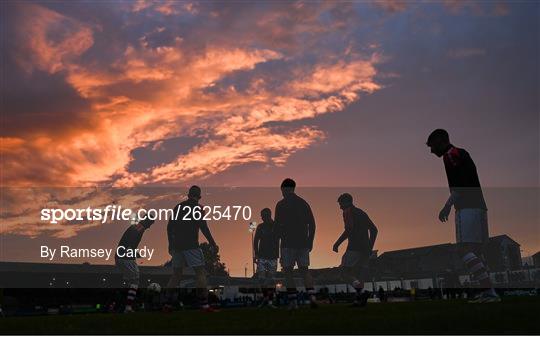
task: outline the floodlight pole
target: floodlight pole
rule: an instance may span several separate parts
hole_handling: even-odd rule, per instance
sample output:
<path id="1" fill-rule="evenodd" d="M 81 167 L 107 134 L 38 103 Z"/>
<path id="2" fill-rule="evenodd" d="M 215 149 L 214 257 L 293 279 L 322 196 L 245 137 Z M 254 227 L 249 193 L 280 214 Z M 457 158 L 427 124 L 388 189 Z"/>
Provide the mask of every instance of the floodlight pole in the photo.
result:
<path id="1" fill-rule="evenodd" d="M 251 234 L 251 241 L 252 259 L 252 275 L 255 276 L 255 258 L 254 239 L 254 233 L 256 229 L 257 225 L 256 222 L 250 222 L 249 225 L 249 230 Z"/>
<path id="2" fill-rule="evenodd" d="M 254 242 L 254 232 L 252 229 L 251 234 L 251 238 L 252 256 L 252 274 L 254 277 L 255 273 L 255 259 Z"/>

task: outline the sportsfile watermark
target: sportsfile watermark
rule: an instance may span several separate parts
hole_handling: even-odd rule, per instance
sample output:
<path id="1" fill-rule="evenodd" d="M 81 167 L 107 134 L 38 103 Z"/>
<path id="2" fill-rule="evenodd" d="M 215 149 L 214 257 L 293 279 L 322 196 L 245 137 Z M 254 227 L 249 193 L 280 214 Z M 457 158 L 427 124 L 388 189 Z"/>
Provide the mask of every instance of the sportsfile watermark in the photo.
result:
<path id="1" fill-rule="evenodd" d="M 234 221 L 241 220 L 249 221 L 252 216 L 252 211 L 250 206 L 241 206 L 239 205 L 227 206 L 216 205 L 212 206 L 190 206 L 186 205 L 177 207 L 173 209 L 169 208 L 154 208 L 146 209 L 142 208 L 135 210 L 117 205 L 106 205 L 108 206 L 95 208 L 91 207 L 83 208 L 45 208 L 41 209 L 41 221 L 48 222 L 54 224 L 65 221 L 97 221 L 103 223 L 110 221 L 128 221 L 136 223 L 140 219 L 146 218 L 157 221 L 164 220 L 182 220 L 186 221 L 193 220 L 217 221 L 226 220 Z"/>

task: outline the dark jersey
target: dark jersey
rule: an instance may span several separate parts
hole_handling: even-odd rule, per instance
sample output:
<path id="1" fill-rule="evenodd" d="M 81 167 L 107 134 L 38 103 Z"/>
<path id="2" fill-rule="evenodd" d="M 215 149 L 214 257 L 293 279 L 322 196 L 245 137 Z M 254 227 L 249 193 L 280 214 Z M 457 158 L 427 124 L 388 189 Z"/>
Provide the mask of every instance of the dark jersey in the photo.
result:
<path id="1" fill-rule="evenodd" d="M 475 164 L 467 151 L 463 150 L 452 145 L 444 155 L 443 158 L 449 186 L 451 192 L 456 192 L 457 195 L 454 201 L 454 206 L 456 210 L 467 208 L 474 208 L 487 209 L 476 168 Z"/>
<path id="2" fill-rule="evenodd" d="M 343 211 L 343 216 L 345 228 L 348 235 L 348 243 L 347 250 L 366 252 L 371 250 L 370 244 L 369 229 L 375 227 L 375 226 L 367 214 L 362 210 L 354 206 L 351 206 Z"/>
<path id="3" fill-rule="evenodd" d="M 281 245 L 282 248 L 304 248 L 311 249 L 313 245 L 313 241 L 315 232 L 315 220 L 311 209 L 308 203 L 298 195 L 292 193 L 277 203 L 275 211 L 275 222 L 280 233 Z"/>
<path id="4" fill-rule="evenodd" d="M 274 222 L 264 222 L 257 226 L 254 239 L 254 245 L 255 257 L 263 259 L 277 259 L 279 256 L 279 236 L 275 228 Z"/>
<path id="5" fill-rule="evenodd" d="M 194 218 L 193 211 L 194 207 L 198 206 L 202 208 L 196 200 L 188 199 L 175 206 L 173 210 L 173 218 L 169 220 L 167 227 L 168 240 L 169 244 L 169 251 L 176 250 L 185 250 L 199 248 L 199 231 L 201 227 L 206 225 L 206 220 L 195 220 Z M 184 216 L 189 212 L 191 213 L 186 217 L 191 220 L 184 220 Z"/>
<path id="6" fill-rule="evenodd" d="M 138 246 L 142 238 L 144 231 L 139 232 L 136 228 L 136 225 L 130 225 L 124 233 L 119 242 L 118 247 L 122 246 L 128 249 L 136 249 Z M 127 257 L 125 256 L 121 257 L 116 254 L 116 258 L 121 259 L 128 259 L 135 260 L 135 257 Z"/>

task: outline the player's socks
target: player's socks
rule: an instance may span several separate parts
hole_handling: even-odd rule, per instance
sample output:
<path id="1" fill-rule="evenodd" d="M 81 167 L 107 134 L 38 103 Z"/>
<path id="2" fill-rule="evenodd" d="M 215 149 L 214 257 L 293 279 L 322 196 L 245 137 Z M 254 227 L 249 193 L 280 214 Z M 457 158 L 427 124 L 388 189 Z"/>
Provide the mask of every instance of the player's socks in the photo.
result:
<path id="1" fill-rule="evenodd" d="M 261 302 L 259 307 L 263 307 L 268 304 L 270 300 L 269 299 L 269 289 L 267 288 L 261 288 L 261 293 L 262 291 L 263 297 L 262 302 Z"/>
<path id="2" fill-rule="evenodd" d="M 134 305 L 137 292 L 138 286 L 137 284 L 130 284 L 127 294 L 127 298 L 126 302 L 125 311 L 133 311 L 133 307 Z"/>
<path id="3" fill-rule="evenodd" d="M 315 293 L 316 295 L 315 289 L 311 287 L 312 288 L 306 288 L 307 293 L 309 298 L 310 306 L 313 308 L 317 307 L 318 305 L 317 303 Z"/>
<path id="4" fill-rule="evenodd" d="M 492 283 L 490 279 L 488 270 L 480 258 L 473 253 L 468 253 L 462 258 L 469 272 L 472 276 L 472 279 L 477 282 L 481 288 L 488 289 L 492 289 Z"/>
<path id="5" fill-rule="evenodd" d="M 178 297 L 176 291 L 176 289 L 172 288 L 166 288 L 165 295 L 165 305 L 167 305 L 172 306 L 176 301 Z"/>
<path id="6" fill-rule="evenodd" d="M 363 282 L 359 280 L 354 280 L 352 283 L 353 287 L 356 291 L 355 300 L 354 302 L 358 304 L 358 306 L 363 306 L 367 304 L 367 297 L 368 297 L 364 290 L 364 282 Z"/>
<path id="7" fill-rule="evenodd" d="M 211 306 L 209 304 L 207 299 L 201 299 L 200 302 L 200 309 L 204 312 L 211 313 L 215 312 L 219 312 L 219 310 L 214 308 Z"/>
<path id="8" fill-rule="evenodd" d="M 486 294 L 490 296 L 497 297 L 498 295 L 493 287 L 491 288 L 487 290 L 486 289 Z"/>
<path id="9" fill-rule="evenodd" d="M 289 309 L 296 309 L 298 305 L 297 302 L 297 292 L 296 288 L 287 288 L 287 294 L 289 305 Z"/>

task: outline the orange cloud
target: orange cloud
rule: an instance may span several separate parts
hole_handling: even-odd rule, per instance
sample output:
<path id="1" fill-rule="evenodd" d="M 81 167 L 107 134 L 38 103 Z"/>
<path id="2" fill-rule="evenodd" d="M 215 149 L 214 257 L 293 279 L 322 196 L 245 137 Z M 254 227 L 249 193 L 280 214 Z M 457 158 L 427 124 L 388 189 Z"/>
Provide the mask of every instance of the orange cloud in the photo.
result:
<path id="1" fill-rule="evenodd" d="M 162 22 L 136 38 L 118 42 L 104 61 L 99 58 L 110 50 L 94 50 L 95 46 L 108 32 L 41 6 L 21 4 L 16 28 L 20 48 L 13 51 L 14 60 L 31 76 L 36 71 L 62 77 L 69 88 L 89 104 L 84 110 L 71 110 L 71 114 L 85 117 L 51 127 L 34 127 L 32 134 L 16 129 L 11 136 L 2 136 L 0 147 L 2 158 L 2 187 L 67 186 L 103 186 L 128 187 L 149 184 L 182 183 L 206 178 L 240 165 L 257 162 L 269 165 L 284 165 L 291 155 L 324 139 L 324 131 L 306 124 L 293 127 L 277 127 L 270 124 L 308 120 L 322 114 L 341 111 L 361 96 L 382 89 L 375 79 L 380 58 L 376 52 L 367 55 L 351 52 L 350 47 L 336 51 L 321 49 L 311 62 L 302 62 L 303 55 L 310 52 L 317 35 L 340 31 L 347 16 L 336 10 L 334 23 L 322 25 L 318 16 L 333 5 L 325 4 L 319 8 L 311 4 L 295 4 L 285 22 L 291 28 L 280 32 L 278 13 L 287 13 L 286 8 L 276 8 L 276 12 L 264 13 L 256 32 L 216 34 L 203 45 Z M 49 193 L 18 193 L 10 191 L 10 201 L 3 206 L 11 211 L 1 227 L 0 232 L 34 236 L 45 232 L 57 237 L 69 237 L 100 224 L 36 224 L 36 213 L 54 198 L 59 207 L 106 205 L 110 198 L 88 192 L 77 195 L 66 193 L 53 196 Z M 174 159 L 156 164 L 143 171 L 133 172 L 128 168 L 134 159 L 133 150 L 144 147 L 157 151 L 170 138 L 196 135 L 200 143 Z M 136 2 L 130 10 L 137 14 L 150 8 L 166 16 L 175 14 L 177 3 Z M 293 42 L 307 34 L 311 36 L 309 44 L 295 46 Z M 227 15 L 213 11 L 209 15 L 215 20 L 223 20 Z M 126 195 L 123 202 L 137 202 L 137 196 Z M 183 8 L 192 14 L 199 10 L 194 6 Z M 21 209 L 18 205 L 32 205 Z"/>
<path id="2" fill-rule="evenodd" d="M 90 27 L 39 5 L 25 4 L 23 9 L 18 12 L 20 21 L 24 22 L 17 31 L 19 33 L 14 38 L 22 42 L 20 50 L 16 51 L 16 60 L 26 71 L 30 72 L 34 69 L 55 73 L 65 69 L 67 64 L 73 61 L 94 44 L 93 35 Z M 57 37 L 54 39 L 48 37 L 53 34 Z"/>

